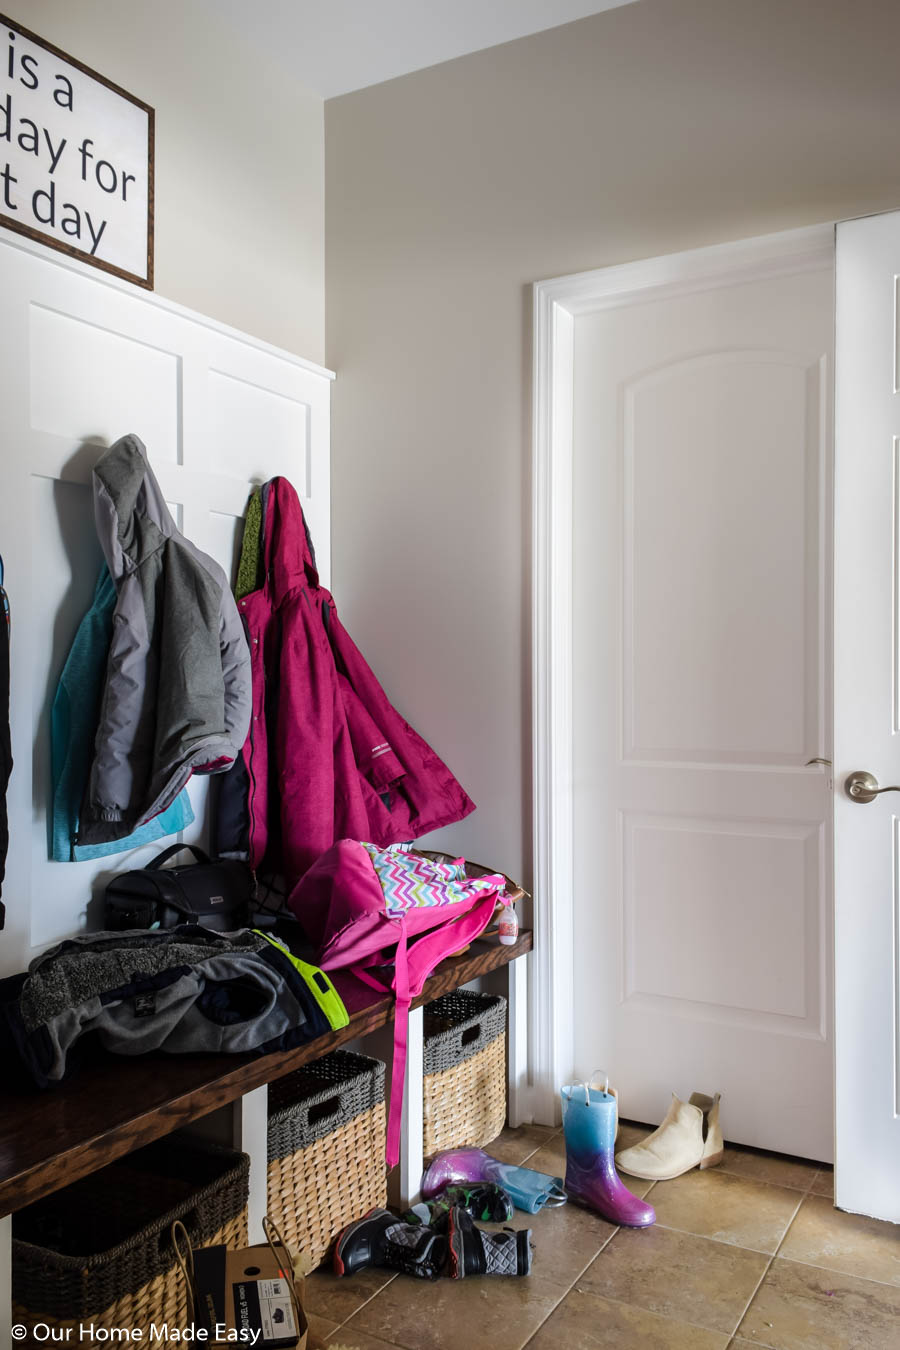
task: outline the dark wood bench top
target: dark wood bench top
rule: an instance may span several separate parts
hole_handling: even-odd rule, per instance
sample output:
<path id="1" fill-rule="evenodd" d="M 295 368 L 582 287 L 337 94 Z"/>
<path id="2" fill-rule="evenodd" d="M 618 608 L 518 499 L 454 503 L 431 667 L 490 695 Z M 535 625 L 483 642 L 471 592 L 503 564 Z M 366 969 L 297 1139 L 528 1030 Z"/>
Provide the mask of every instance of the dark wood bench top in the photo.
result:
<path id="1" fill-rule="evenodd" d="M 55 1089 L 0 1093 L 0 1213 L 1 1217 L 210 1112 L 336 1048 L 392 1021 L 394 1000 L 336 972 L 332 975 L 350 1013 L 349 1025 L 288 1052 L 263 1056 L 199 1055 L 173 1056 L 157 1053 L 132 1060 L 108 1054 L 79 1069 L 72 1078 Z M 515 945 L 501 946 L 495 938 L 478 939 L 464 954 L 443 961 L 412 1005 L 416 1007 L 506 964 L 532 950 L 532 933 L 522 929 Z"/>

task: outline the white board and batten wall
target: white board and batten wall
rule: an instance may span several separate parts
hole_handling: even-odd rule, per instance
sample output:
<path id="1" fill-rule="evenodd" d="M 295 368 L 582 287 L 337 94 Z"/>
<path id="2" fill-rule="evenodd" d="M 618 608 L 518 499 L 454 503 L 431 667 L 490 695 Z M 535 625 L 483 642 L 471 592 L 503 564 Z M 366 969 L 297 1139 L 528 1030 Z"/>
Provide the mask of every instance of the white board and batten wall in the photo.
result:
<path id="1" fill-rule="evenodd" d="M 104 886 L 111 872 L 146 865 L 166 842 L 92 862 L 64 863 L 48 861 L 48 808 L 50 796 L 50 709 L 61 671 L 79 622 L 90 605 L 102 558 L 93 522 L 91 469 L 105 447 L 127 432 L 140 436 L 179 528 L 232 575 L 242 520 L 251 487 L 279 473 L 290 479 L 300 494 L 326 585 L 330 558 L 329 371 L 136 288 L 11 235 L 0 237 L 0 293 L 3 297 L 2 351 L 0 544 L 11 607 L 11 720 L 14 767 L 8 790 L 10 846 L 3 892 L 8 921 L 0 937 L 0 975 L 16 972 L 50 943 L 99 924 Z M 188 786 L 197 820 L 183 837 L 189 842 L 205 841 L 208 780 L 196 777 Z"/>

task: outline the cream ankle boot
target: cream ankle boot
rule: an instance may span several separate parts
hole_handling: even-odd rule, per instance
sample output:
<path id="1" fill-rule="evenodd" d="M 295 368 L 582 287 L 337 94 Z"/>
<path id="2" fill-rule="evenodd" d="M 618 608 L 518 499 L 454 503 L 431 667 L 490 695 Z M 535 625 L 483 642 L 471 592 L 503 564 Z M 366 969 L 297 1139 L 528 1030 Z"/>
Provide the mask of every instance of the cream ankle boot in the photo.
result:
<path id="1" fill-rule="evenodd" d="M 673 1093 L 672 1102 L 666 1117 L 658 1129 L 642 1142 L 617 1154 L 615 1159 L 617 1167 L 630 1175 L 649 1180 L 670 1180 L 698 1166 L 703 1170 L 722 1162 L 724 1146 L 719 1119 L 719 1093 L 712 1098 L 695 1092 L 685 1104 Z"/>

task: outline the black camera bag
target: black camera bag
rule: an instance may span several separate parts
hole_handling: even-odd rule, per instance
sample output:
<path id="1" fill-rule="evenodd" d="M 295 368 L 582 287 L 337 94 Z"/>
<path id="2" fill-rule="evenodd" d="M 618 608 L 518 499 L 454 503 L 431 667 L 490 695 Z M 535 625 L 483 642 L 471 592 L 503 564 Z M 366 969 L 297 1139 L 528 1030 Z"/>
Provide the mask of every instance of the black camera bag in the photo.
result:
<path id="1" fill-rule="evenodd" d="M 204 851 L 195 846 L 175 843 L 163 850 L 148 867 L 117 875 L 108 885 L 105 894 L 105 928 L 114 932 L 129 929 L 172 928 L 190 922 L 215 931 L 227 932 L 250 926 L 255 878 L 246 863 L 230 860 L 212 861 Z M 163 863 L 183 849 L 189 850 L 198 861 L 191 864 L 175 867 L 163 867 Z"/>

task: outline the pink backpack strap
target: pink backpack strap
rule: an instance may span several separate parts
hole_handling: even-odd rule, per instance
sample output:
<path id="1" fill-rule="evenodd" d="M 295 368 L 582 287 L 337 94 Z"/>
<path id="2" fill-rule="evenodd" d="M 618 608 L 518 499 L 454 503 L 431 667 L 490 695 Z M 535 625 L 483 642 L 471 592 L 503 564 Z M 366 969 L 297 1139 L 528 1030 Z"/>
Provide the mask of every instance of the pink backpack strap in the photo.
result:
<path id="1" fill-rule="evenodd" d="M 411 999 L 420 993 L 425 981 L 442 959 L 466 945 L 483 932 L 490 922 L 495 908 L 496 892 L 491 892 L 457 920 L 422 935 L 408 948 L 405 916 L 401 920 L 401 934 L 396 950 L 394 987 L 396 994 L 394 1040 L 390 1111 L 388 1124 L 386 1158 L 388 1166 L 393 1167 L 399 1160 L 400 1127 L 408 1043 L 408 1019 Z"/>
<path id="2" fill-rule="evenodd" d="M 390 1113 L 387 1136 L 386 1159 L 389 1168 L 399 1162 L 399 1148 L 400 1126 L 408 1043 L 408 1019 L 411 1000 L 409 989 L 407 935 L 405 917 L 399 920 L 401 928 L 395 955 L 395 975 L 392 989 L 395 994 L 393 1057 L 390 1096 Z M 385 985 L 359 966 L 353 966 L 353 975 L 372 988 L 384 992 L 392 992 Z"/>
<path id="3" fill-rule="evenodd" d="M 394 988 L 396 992 L 393 1057 L 390 1097 L 390 1107 L 386 1146 L 386 1160 L 389 1168 L 398 1164 L 402 1106 L 404 1090 L 404 1080 L 408 1043 L 408 1023 L 411 998 L 409 976 L 406 921 L 404 916 L 400 921 L 400 937 L 396 948 Z"/>
<path id="4" fill-rule="evenodd" d="M 417 937 L 410 948 L 408 960 L 409 986 L 414 997 L 420 993 L 426 980 L 440 962 L 466 946 L 483 933 L 490 923 L 495 908 L 497 891 L 477 895 L 477 901 L 468 911 L 452 922 L 448 922 Z"/>
<path id="5" fill-rule="evenodd" d="M 400 1131 L 408 1044 L 408 1022 L 411 1000 L 420 993 L 427 978 L 444 958 L 470 943 L 488 927 L 494 912 L 497 891 L 481 894 L 471 909 L 451 923 L 446 923 L 420 936 L 409 947 L 406 916 L 398 917 L 399 935 L 395 952 L 393 989 L 395 993 L 393 1063 L 392 1068 L 386 1158 L 389 1167 L 396 1165 L 399 1160 Z M 351 967 L 353 975 L 374 989 L 385 991 L 385 985 L 357 964 Z"/>
<path id="6" fill-rule="evenodd" d="M 385 985 L 383 982 L 378 980 L 358 965 L 351 966 L 354 977 L 370 987 L 383 993 L 392 993 L 392 986 Z"/>

